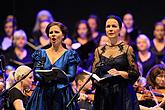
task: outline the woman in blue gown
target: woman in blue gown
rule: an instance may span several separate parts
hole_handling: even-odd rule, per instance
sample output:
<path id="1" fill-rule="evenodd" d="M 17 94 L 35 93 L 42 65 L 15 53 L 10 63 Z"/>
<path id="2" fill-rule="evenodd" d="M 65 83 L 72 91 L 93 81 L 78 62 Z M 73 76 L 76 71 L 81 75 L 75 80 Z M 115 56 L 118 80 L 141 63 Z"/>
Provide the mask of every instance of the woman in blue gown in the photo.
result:
<path id="1" fill-rule="evenodd" d="M 32 55 L 32 57 L 34 61 L 34 66 L 40 65 L 40 62 L 41 64 L 43 58 L 45 58 L 43 68 L 41 69 L 49 70 L 53 68 L 51 67 L 56 67 L 64 71 L 66 74 L 69 80 L 69 82 L 57 82 L 53 80 L 48 82 L 45 82 L 41 80 L 35 89 L 29 101 L 26 109 L 29 110 L 79 110 L 79 106 L 77 105 L 76 100 L 73 101 L 67 109 L 66 106 L 73 96 L 74 95 L 70 82 L 71 82 L 75 79 L 77 64 L 78 64 L 80 60 L 77 53 L 73 50 L 67 50 L 63 47 L 62 42 L 67 33 L 67 29 L 62 23 L 58 22 L 52 22 L 47 26 L 46 31 L 47 35 L 49 36 L 50 40 L 52 46 L 50 48 L 46 49 L 42 49 L 35 51 Z M 37 74 L 36 76 L 35 74 L 36 78 L 37 80 Z"/>

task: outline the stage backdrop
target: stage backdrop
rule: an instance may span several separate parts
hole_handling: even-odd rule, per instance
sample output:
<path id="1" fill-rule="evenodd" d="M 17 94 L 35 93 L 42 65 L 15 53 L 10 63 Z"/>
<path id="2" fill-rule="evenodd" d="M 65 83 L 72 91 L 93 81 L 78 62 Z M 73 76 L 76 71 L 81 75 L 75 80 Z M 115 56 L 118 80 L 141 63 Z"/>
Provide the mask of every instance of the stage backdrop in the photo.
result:
<path id="1" fill-rule="evenodd" d="M 13 14 L 16 16 L 18 24 L 18 28 L 24 29 L 27 33 L 29 37 L 30 35 L 35 22 L 36 15 L 39 10 L 44 9 L 50 10 L 50 11 L 57 22 L 58 21 L 63 22 L 69 29 L 70 35 L 72 35 L 75 23 L 79 20 L 81 19 L 85 19 L 87 18 L 89 14 L 95 14 L 99 16 L 101 21 L 100 31 L 104 32 L 105 19 L 107 15 L 112 14 L 116 14 L 122 17 L 125 12 L 130 11 L 134 14 L 135 21 L 135 25 L 142 30 L 142 32 L 146 34 L 151 38 L 152 38 L 152 36 L 153 26 L 155 22 L 160 20 L 165 14 L 164 9 L 164 5 L 163 0 L 5 0 L 1 2 L 0 11 L 0 30 L 2 34 L 3 28 L 3 21 L 8 14 Z"/>

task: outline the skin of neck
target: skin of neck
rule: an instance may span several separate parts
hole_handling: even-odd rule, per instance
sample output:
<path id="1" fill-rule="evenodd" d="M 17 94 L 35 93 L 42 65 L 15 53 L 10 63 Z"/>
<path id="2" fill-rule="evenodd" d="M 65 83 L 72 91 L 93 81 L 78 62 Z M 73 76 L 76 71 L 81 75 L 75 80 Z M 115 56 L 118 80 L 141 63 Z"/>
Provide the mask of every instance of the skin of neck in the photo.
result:
<path id="1" fill-rule="evenodd" d="M 83 36 L 81 37 L 81 36 L 77 38 L 84 40 L 87 40 L 87 36 Z"/>
<path id="2" fill-rule="evenodd" d="M 155 38 L 155 42 L 156 41 L 160 43 L 164 43 L 164 39 L 159 39 Z"/>
<path id="3" fill-rule="evenodd" d="M 91 29 L 92 34 L 93 33 L 97 32 L 97 30 L 95 29 Z"/>
<path id="4" fill-rule="evenodd" d="M 58 44 L 53 45 L 53 43 L 51 49 L 57 52 L 58 51 L 62 50 L 63 49 L 64 49 L 62 45 L 62 43 Z"/>
<path id="5" fill-rule="evenodd" d="M 149 50 L 145 50 L 143 51 L 138 51 L 141 53 L 139 54 L 146 55 L 149 53 Z"/>
<path id="6" fill-rule="evenodd" d="M 17 47 L 16 45 L 15 50 L 18 50 L 22 52 L 24 51 L 24 48 L 22 47 Z"/>
<path id="7" fill-rule="evenodd" d="M 116 37 L 110 38 L 112 37 L 108 37 L 110 41 L 110 42 L 112 45 L 116 45 L 118 42 L 118 38 Z"/>
<path id="8" fill-rule="evenodd" d="M 13 35 L 7 35 L 8 38 L 13 39 Z"/>
<path id="9" fill-rule="evenodd" d="M 23 93 L 23 87 L 21 83 L 21 82 L 15 85 L 15 87 Z"/>

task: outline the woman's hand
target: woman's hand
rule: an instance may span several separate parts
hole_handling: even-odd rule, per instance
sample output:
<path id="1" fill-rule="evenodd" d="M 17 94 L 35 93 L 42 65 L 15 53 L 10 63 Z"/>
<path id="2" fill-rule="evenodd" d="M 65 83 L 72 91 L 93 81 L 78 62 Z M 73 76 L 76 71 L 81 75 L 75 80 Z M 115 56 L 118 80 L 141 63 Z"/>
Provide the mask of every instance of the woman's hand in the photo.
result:
<path id="1" fill-rule="evenodd" d="M 112 70 L 111 68 L 108 72 L 110 75 L 115 76 L 116 76 L 120 75 L 119 71 L 117 71 L 114 67 Z"/>
<path id="2" fill-rule="evenodd" d="M 128 73 L 124 71 L 119 71 L 114 68 L 113 68 L 109 70 L 108 73 L 113 76 L 117 76 L 120 75 L 124 78 L 127 79 L 128 77 Z"/>

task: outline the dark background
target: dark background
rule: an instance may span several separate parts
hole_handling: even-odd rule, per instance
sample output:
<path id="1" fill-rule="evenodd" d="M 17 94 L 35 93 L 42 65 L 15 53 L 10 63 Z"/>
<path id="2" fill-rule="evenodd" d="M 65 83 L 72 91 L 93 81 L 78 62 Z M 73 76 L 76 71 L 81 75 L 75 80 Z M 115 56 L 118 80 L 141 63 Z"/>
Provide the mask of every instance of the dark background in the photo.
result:
<path id="1" fill-rule="evenodd" d="M 87 18 L 89 14 L 95 14 L 99 16 L 101 20 L 100 31 L 104 32 L 105 18 L 110 14 L 116 14 L 120 16 L 121 17 L 123 16 L 125 12 L 130 11 L 133 13 L 135 20 L 135 25 L 139 28 L 141 29 L 142 33 L 146 34 L 151 38 L 152 38 L 152 34 L 153 28 L 155 22 L 161 20 L 165 14 L 164 11 L 164 0 L 133 0 L 6 0 L 2 2 L 1 1 L 0 12 L 0 31 L 3 32 L 3 22 L 6 17 L 8 14 L 12 14 L 16 16 L 17 20 L 18 28 L 24 29 L 28 35 L 29 37 L 31 34 L 31 32 L 34 25 L 37 12 L 41 10 L 41 9 L 45 9 L 49 10 L 52 14 L 55 20 L 58 21 L 62 22 L 69 28 L 70 36 L 73 32 L 74 26 L 77 21 L 81 19 L 85 19 Z"/>

